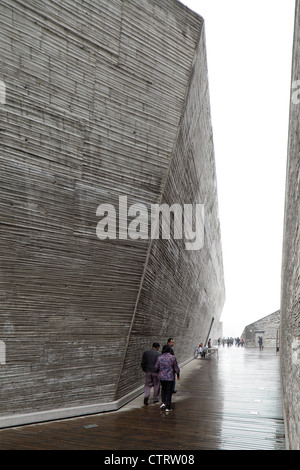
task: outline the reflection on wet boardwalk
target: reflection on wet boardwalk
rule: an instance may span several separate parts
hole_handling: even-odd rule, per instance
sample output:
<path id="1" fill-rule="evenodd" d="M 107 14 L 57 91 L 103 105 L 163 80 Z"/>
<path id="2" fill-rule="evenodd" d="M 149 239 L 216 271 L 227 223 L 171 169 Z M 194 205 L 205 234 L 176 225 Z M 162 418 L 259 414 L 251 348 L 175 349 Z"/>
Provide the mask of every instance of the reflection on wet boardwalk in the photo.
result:
<path id="1" fill-rule="evenodd" d="M 279 359 L 274 350 L 258 350 L 224 346 L 219 348 L 219 355 L 215 354 L 206 359 L 196 359 L 182 369 L 182 379 L 177 385 L 178 393 L 173 396 L 173 411 L 169 413 L 161 411 L 159 406 L 150 403 L 147 407 L 143 405 L 143 396 L 139 397 L 119 411 L 79 418 L 0 430 L 0 449 L 71 449 L 138 450 L 220 450 L 231 449 L 248 450 L 252 449 L 265 450 L 285 449 L 279 370 Z"/>

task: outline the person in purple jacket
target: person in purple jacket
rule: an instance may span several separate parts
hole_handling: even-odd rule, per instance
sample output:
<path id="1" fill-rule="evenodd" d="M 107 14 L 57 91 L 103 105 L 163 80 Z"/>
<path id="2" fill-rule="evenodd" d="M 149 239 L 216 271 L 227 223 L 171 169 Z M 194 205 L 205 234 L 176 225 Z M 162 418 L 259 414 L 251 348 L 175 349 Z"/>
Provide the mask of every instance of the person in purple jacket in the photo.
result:
<path id="1" fill-rule="evenodd" d="M 161 390 L 162 404 L 160 408 L 165 408 L 166 411 L 172 411 L 171 407 L 171 403 L 173 383 L 175 378 L 175 373 L 180 381 L 180 370 L 178 366 L 177 361 L 175 356 L 171 354 L 171 349 L 169 345 L 164 345 L 162 351 L 162 355 L 158 357 L 155 365 L 155 369 L 158 374 L 161 384 Z"/>

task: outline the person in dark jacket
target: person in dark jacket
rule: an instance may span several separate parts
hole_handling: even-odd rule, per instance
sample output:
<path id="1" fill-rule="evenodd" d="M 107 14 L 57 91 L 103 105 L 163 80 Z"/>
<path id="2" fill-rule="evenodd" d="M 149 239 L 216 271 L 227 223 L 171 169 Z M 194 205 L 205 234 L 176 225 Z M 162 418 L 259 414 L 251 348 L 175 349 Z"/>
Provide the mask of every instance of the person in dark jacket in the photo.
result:
<path id="1" fill-rule="evenodd" d="M 155 367 L 156 372 L 158 372 L 158 376 L 161 383 L 161 389 L 162 401 L 161 408 L 165 408 L 167 412 L 168 411 L 172 411 L 171 406 L 172 390 L 175 377 L 176 373 L 179 381 L 180 377 L 180 370 L 178 366 L 176 358 L 171 352 L 171 346 L 165 345 L 162 351 L 162 355 L 158 357 Z"/>
<path id="2" fill-rule="evenodd" d="M 156 403 L 159 401 L 160 387 L 160 381 L 158 377 L 158 373 L 155 370 L 155 366 L 157 359 L 160 355 L 159 351 L 160 345 L 158 342 L 154 342 L 151 349 L 144 352 L 142 357 L 142 361 L 141 365 L 142 369 L 145 373 L 144 399 L 144 404 L 147 405 L 149 400 L 151 388 L 153 387 L 154 390 L 153 395 L 153 402 Z"/>
<path id="3" fill-rule="evenodd" d="M 168 337 L 167 344 L 170 348 L 170 352 L 173 356 L 174 354 L 174 352 L 173 347 L 175 343 L 174 339 L 170 337 L 169 339 Z"/>

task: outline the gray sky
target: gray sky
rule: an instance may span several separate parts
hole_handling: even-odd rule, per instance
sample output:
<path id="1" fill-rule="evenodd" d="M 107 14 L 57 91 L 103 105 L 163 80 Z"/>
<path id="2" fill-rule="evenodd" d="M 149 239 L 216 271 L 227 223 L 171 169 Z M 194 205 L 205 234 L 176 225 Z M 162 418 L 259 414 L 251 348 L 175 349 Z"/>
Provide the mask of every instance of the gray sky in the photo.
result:
<path id="1" fill-rule="evenodd" d="M 211 107 L 217 171 L 219 203 L 226 288 L 226 301 L 222 316 L 225 336 L 239 336 L 246 325 L 274 312 L 280 308 L 281 261 L 287 147 L 295 0 L 182 0 L 181 2 L 202 16 L 205 22 Z"/>

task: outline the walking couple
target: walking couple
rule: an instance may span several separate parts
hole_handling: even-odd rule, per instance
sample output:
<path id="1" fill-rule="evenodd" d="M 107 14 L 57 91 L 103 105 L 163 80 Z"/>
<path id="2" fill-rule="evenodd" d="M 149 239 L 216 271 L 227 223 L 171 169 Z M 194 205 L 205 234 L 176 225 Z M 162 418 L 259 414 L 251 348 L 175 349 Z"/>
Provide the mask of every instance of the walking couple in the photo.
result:
<path id="1" fill-rule="evenodd" d="M 180 370 L 173 350 L 174 342 L 174 338 L 169 338 L 167 344 L 163 346 L 162 352 L 160 355 L 159 350 L 160 346 L 158 342 L 152 344 L 152 349 L 145 351 L 142 358 L 142 368 L 146 375 L 145 379 L 144 398 L 144 404 L 148 406 L 148 402 L 150 395 L 151 386 L 154 390 L 153 397 L 153 403 L 158 403 L 159 399 L 160 389 L 162 402 L 160 408 L 166 411 L 172 411 L 171 407 L 172 393 L 176 393 L 175 388 L 176 374 L 179 381 L 180 379 Z"/>

